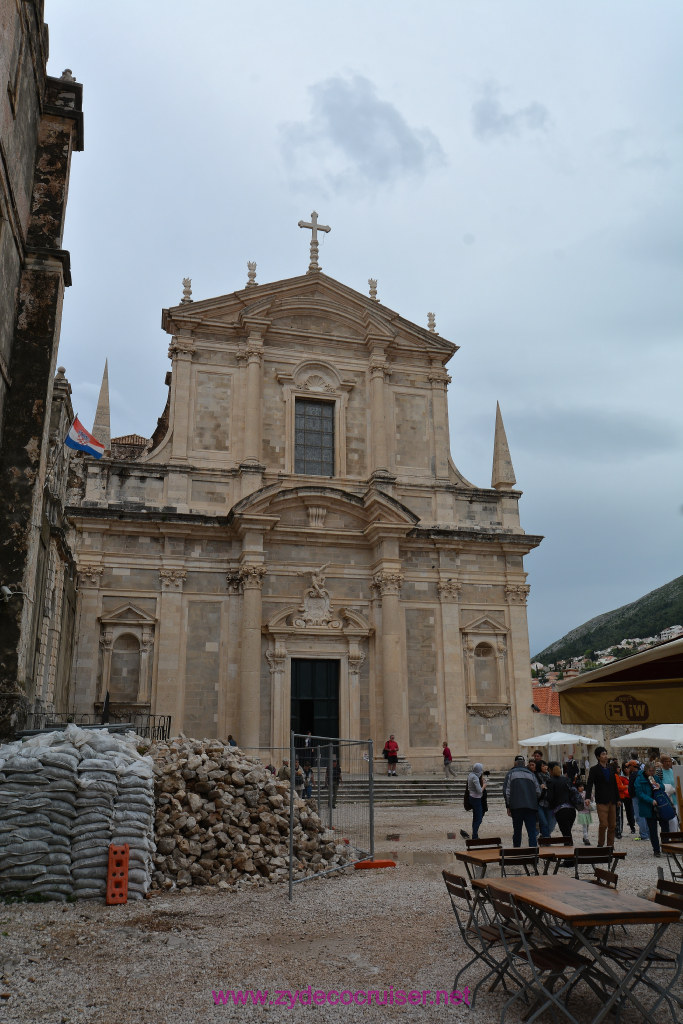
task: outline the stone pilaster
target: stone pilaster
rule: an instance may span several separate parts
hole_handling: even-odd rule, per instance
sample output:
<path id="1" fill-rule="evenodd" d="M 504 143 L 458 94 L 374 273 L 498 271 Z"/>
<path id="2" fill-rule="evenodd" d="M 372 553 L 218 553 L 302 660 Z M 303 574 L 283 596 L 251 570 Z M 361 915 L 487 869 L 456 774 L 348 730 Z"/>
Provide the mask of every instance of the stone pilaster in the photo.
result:
<path id="1" fill-rule="evenodd" d="M 537 732 L 534 714 L 531 709 L 533 698 L 530 670 L 530 658 L 528 640 L 528 627 L 526 607 L 530 587 L 523 583 L 507 583 L 505 589 L 508 606 L 510 636 L 516 638 L 516 643 L 508 645 L 507 660 L 507 669 L 510 688 L 510 699 L 514 709 L 513 734 L 513 745 L 518 738 L 533 735 Z"/>
<path id="2" fill-rule="evenodd" d="M 291 705 L 291 691 L 286 674 L 287 651 L 284 637 L 276 636 L 274 648 L 265 654 L 269 664 L 271 681 L 271 714 L 270 729 L 271 763 L 276 764 L 282 759 L 282 748 L 289 745 L 289 732 L 287 727 L 290 720 L 289 709 Z"/>
<path id="3" fill-rule="evenodd" d="M 380 569 L 373 577 L 372 587 L 381 599 L 382 611 L 382 634 L 381 638 L 383 690 L 383 714 L 385 739 L 391 733 L 395 734 L 400 745 L 405 750 L 409 745 L 408 690 L 401 644 L 403 630 L 402 626 L 400 604 L 400 589 L 404 579 L 403 574 L 392 567 Z"/>
<path id="4" fill-rule="evenodd" d="M 140 653 L 140 671 L 138 697 L 137 698 L 139 703 L 150 703 L 151 699 L 151 677 L 154 643 L 154 633 L 152 629 L 144 628 L 142 635 Z"/>
<path id="5" fill-rule="evenodd" d="M 99 644 L 102 652 L 101 673 L 98 689 L 98 701 L 103 702 L 105 701 L 111 673 L 111 663 L 113 648 L 113 630 L 106 630 L 101 633 Z"/>
<path id="6" fill-rule="evenodd" d="M 261 330 L 253 328 L 249 331 L 247 343 L 243 351 L 246 358 L 246 395 L 244 449 L 243 462 L 252 465 L 260 465 L 261 459 L 262 403 L 262 373 L 263 351 L 263 336 Z"/>
<path id="7" fill-rule="evenodd" d="M 378 472 L 385 474 L 389 472 L 389 457 L 387 441 L 388 434 L 385 413 L 385 382 L 389 375 L 389 366 L 385 359 L 384 348 L 375 348 L 370 363 L 370 400 L 372 433 L 371 438 L 371 450 L 370 469 L 372 473 Z"/>
<path id="8" fill-rule="evenodd" d="M 467 700 L 466 686 L 460 630 L 459 603 L 462 584 L 453 578 L 448 578 L 438 583 L 437 587 L 441 604 L 441 620 L 444 684 L 446 719 L 446 734 L 443 739 L 448 739 L 449 745 L 454 757 L 466 757 L 468 748 L 464 710 Z"/>
<path id="9" fill-rule="evenodd" d="M 173 427 L 172 448 L 170 462 L 183 464 L 187 462 L 191 381 L 191 365 L 195 347 L 193 339 L 189 336 L 178 336 L 173 338 L 169 346 L 169 355 L 173 361 L 172 379 L 173 397 L 172 420 Z"/>
<path id="10" fill-rule="evenodd" d="M 76 621 L 81 626 L 75 647 L 74 661 L 75 693 L 79 696 L 75 709 L 77 713 L 93 714 L 95 702 L 99 699 L 98 686 L 98 670 L 100 654 L 99 642 L 100 634 L 98 619 L 101 609 L 101 596 L 100 589 L 104 570 L 102 566 L 78 565 L 78 581 Z"/>
<path id="11" fill-rule="evenodd" d="M 262 618 L 262 591 L 263 579 L 267 572 L 266 567 L 261 564 L 243 564 L 239 570 L 243 594 L 241 641 L 240 700 L 240 721 L 239 742 L 242 747 L 258 747 L 260 742 L 260 707 L 261 634 Z"/>
<path id="12" fill-rule="evenodd" d="M 434 365 L 429 375 L 432 391 L 433 425 L 435 449 L 435 460 L 436 476 L 440 478 L 447 478 L 449 474 L 449 465 L 450 443 L 448 423 L 447 394 L 447 387 L 451 379 L 441 365 Z"/>
<path id="13" fill-rule="evenodd" d="M 185 570 L 176 568 L 160 568 L 159 573 L 161 594 L 159 601 L 159 654 L 158 658 L 156 686 L 152 701 L 152 713 L 158 715 L 172 715 L 171 730 L 173 736 L 183 729 L 184 700 L 184 692 L 181 681 L 185 677 L 183 661 L 185 641 L 185 627 L 183 609 L 183 585 L 187 575 Z"/>

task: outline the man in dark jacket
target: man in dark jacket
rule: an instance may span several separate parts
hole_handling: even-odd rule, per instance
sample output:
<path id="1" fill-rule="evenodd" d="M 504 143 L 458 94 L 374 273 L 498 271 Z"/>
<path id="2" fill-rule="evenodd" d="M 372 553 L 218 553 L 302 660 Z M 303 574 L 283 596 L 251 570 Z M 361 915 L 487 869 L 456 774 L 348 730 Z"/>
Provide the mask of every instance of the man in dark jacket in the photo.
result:
<path id="1" fill-rule="evenodd" d="M 595 752 L 597 763 L 590 768 L 587 779 L 585 793 L 585 804 L 589 809 L 594 787 L 595 789 L 595 802 L 597 810 L 599 824 L 598 835 L 598 846 L 604 846 L 606 836 L 606 845 L 613 846 L 616 828 L 616 809 L 619 798 L 615 772 L 613 767 L 608 764 L 608 757 L 606 747 L 596 747 Z"/>
<path id="2" fill-rule="evenodd" d="M 513 768 L 505 776 L 503 791 L 507 811 L 513 822 L 513 847 L 521 847 L 522 825 L 526 828 L 530 847 L 535 847 L 537 843 L 537 824 L 538 800 L 541 794 L 541 788 L 535 773 L 526 766 L 525 759 L 522 755 L 517 755 Z"/>

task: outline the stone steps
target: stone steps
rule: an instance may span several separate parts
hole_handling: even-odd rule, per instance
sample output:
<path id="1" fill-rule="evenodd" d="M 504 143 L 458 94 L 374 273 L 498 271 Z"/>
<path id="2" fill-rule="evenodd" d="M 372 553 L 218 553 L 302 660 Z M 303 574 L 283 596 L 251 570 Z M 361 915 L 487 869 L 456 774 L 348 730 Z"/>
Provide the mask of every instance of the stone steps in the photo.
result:
<path id="1" fill-rule="evenodd" d="M 462 806 L 466 779 L 447 780 L 443 778 L 419 778 L 407 776 L 388 777 L 384 775 L 374 778 L 374 795 L 375 803 L 403 805 L 430 804 L 454 801 Z M 344 780 L 338 791 L 337 803 L 361 802 L 368 799 L 368 782 L 364 780 Z M 489 799 L 501 800 L 504 773 L 492 773 L 487 788 Z"/>

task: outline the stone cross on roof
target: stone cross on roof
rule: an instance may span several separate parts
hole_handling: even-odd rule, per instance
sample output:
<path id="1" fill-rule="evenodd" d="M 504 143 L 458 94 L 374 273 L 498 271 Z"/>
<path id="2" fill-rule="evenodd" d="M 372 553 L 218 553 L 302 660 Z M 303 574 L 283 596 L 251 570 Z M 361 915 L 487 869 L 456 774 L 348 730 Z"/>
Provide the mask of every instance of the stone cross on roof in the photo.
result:
<path id="1" fill-rule="evenodd" d="M 318 243 L 317 232 L 320 231 L 327 233 L 331 230 L 330 226 L 318 224 L 318 215 L 316 211 L 311 212 L 311 222 L 305 222 L 301 219 L 297 224 L 301 228 L 311 229 L 312 233 L 310 248 L 310 260 L 308 273 L 313 273 L 319 271 L 320 267 L 318 263 Z"/>

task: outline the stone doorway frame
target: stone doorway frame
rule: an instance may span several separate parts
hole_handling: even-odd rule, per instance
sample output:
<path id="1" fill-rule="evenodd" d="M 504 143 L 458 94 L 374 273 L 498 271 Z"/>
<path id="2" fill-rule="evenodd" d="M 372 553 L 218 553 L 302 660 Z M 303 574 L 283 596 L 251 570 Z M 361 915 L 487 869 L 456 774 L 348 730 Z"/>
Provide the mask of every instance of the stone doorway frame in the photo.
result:
<path id="1" fill-rule="evenodd" d="M 367 641 L 374 631 L 359 613 L 346 609 L 338 609 L 330 626 L 300 626 L 289 623 L 300 614 L 298 605 L 280 613 L 262 629 L 269 641 L 265 656 L 270 667 L 271 687 L 270 736 L 268 746 L 274 748 L 289 748 L 291 715 L 291 659 L 333 659 L 339 661 L 339 736 L 348 739 L 358 739 L 360 728 L 360 670 L 367 656 Z"/>

